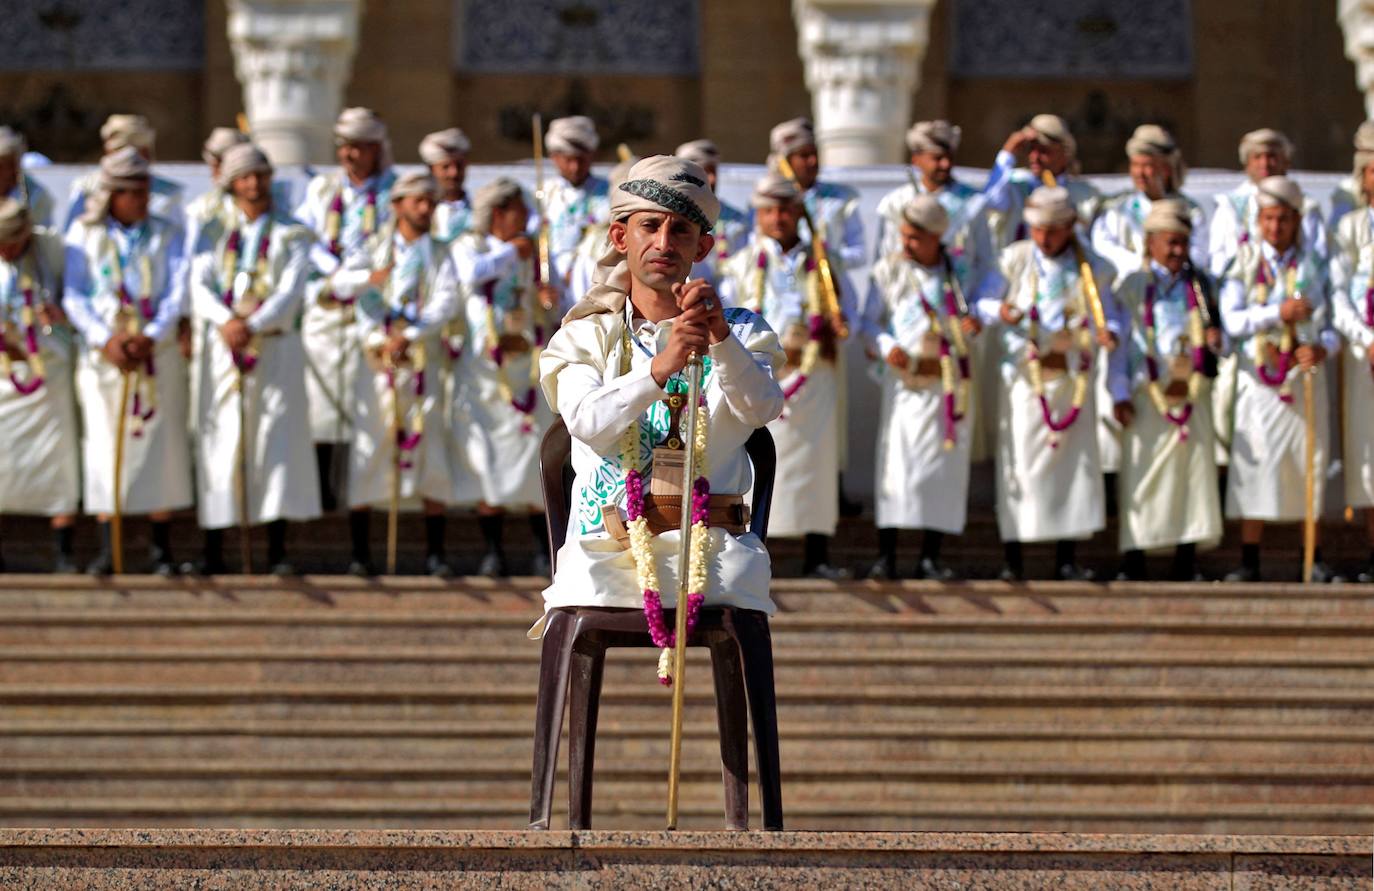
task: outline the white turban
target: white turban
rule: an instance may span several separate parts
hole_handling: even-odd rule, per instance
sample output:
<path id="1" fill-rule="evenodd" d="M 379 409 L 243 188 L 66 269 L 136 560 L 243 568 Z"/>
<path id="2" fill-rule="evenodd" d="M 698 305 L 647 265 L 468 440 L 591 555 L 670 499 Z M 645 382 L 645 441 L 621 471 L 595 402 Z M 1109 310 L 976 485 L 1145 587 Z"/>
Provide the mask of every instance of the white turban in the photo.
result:
<path id="1" fill-rule="evenodd" d="M 475 231 L 484 234 L 490 233 L 493 212 L 497 209 L 503 207 L 517 197 L 523 198 L 523 190 L 520 184 L 509 177 L 501 176 L 478 189 L 473 197 L 472 224 Z"/>
<path id="2" fill-rule="evenodd" d="M 934 195 L 923 193 L 916 196 L 903 207 L 902 214 L 904 221 L 917 228 L 941 237 L 947 230 L 949 223 L 949 214 Z"/>
<path id="3" fill-rule="evenodd" d="M 1280 155 L 1287 160 L 1291 160 L 1294 149 L 1293 145 L 1286 135 L 1279 131 L 1271 128 L 1262 128 L 1245 134 L 1242 138 L 1239 145 L 1239 157 L 1241 165 L 1246 165 L 1251 155 L 1262 150 L 1272 148 Z"/>
<path id="4" fill-rule="evenodd" d="M 263 172 L 271 174 L 273 169 L 269 159 L 255 144 L 244 142 L 230 147 L 223 154 L 220 160 L 218 181 L 221 188 L 227 191 L 235 179 L 251 173 Z"/>
<path id="5" fill-rule="evenodd" d="M 1353 141 L 1354 148 L 1359 151 L 1374 151 L 1374 120 L 1366 120 L 1360 124 L 1356 131 Z"/>
<path id="6" fill-rule="evenodd" d="M 1067 155 L 1071 158 L 1075 158 L 1077 146 L 1066 121 L 1058 115 L 1043 113 L 1034 116 L 1029 123 L 1029 127 L 1037 133 L 1039 142 L 1061 145 L 1065 147 Z"/>
<path id="7" fill-rule="evenodd" d="M 147 185 L 151 174 L 150 164 L 137 148 L 131 145 L 105 155 L 101 158 L 96 187 L 88 196 L 82 220 L 89 223 L 96 223 L 103 219 L 107 213 L 110 197 L 113 192 Z"/>
<path id="8" fill-rule="evenodd" d="M 0 157 L 7 157 L 20 158 L 26 150 L 25 140 L 21 134 L 7 126 L 0 126 Z"/>
<path id="9" fill-rule="evenodd" d="M 439 185 L 434 177 L 427 169 L 423 171 L 410 171 L 402 174 L 395 180 L 390 192 L 390 199 L 394 202 L 408 196 L 417 195 L 427 195 L 437 200 L 440 193 Z"/>
<path id="10" fill-rule="evenodd" d="M 1077 221 L 1078 214 L 1067 189 L 1057 186 L 1042 186 L 1035 189 L 1027 200 L 1023 216 L 1029 225 L 1036 228 L 1047 228 L 1071 225 Z"/>
<path id="11" fill-rule="evenodd" d="M 1181 151 L 1171 133 L 1164 128 L 1153 124 L 1144 124 L 1137 127 L 1126 145 L 1126 154 L 1128 158 L 1142 156 L 1161 158 L 1169 162 L 1172 178 L 1170 191 L 1176 191 L 1182 187 L 1186 172 Z"/>
<path id="12" fill-rule="evenodd" d="M 123 114 L 112 114 L 107 119 L 100 129 L 104 152 L 109 153 L 128 146 L 151 151 L 155 143 L 155 132 L 147 118 L 141 115 Z"/>
<path id="13" fill-rule="evenodd" d="M 1156 232 L 1191 235 L 1193 225 L 1190 205 L 1180 199 L 1162 199 L 1152 203 L 1151 207 L 1145 218 L 1143 225 L 1146 235 Z"/>
<path id="14" fill-rule="evenodd" d="M 674 152 L 675 156 L 693 161 L 704 168 L 713 165 L 717 165 L 720 160 L 720 153 L 718 147 L 712 140 L 704 138 L 681 144 Z"/>
<path id="15" fill-rule="evenodd" d="M 249 136 L 236 128 L 228 127 L 215 127 L 203 144 L 202 157 L 206 164 L 214 164 L 220 162 L 227 151 L 235 146 L 250 142 Z"/>
<path id="16" fill-rule="evenodd" d="M 591 118 L 584 116 L 573 116 L 555 119 L 550 123 L 545 140 L 547 150 L 551 153 L 573 155 L 594 154 L 599 146 L 599 139 L 595 125 Z"/>
<path id="17" fill-rule="evenodd" d="M 771 129 L 769 139 L 770 149 L 773 154 L 785 157 L 809 146 L 816 146 L 814 126 L 811 120 L 805 117 L 799 117 L 780 123 Z"/>
<path id="18" fill-rule="evenodd" d="M 0 243 L 12 243 L 20 240 L 29 234 L 32 228 L 32 220 L 28 205 L 24 202 L 8 197 L 0 198 Z"/>
<path id="19" fill-rule="evenodd" d="M 418 149 L 421 160 L 427 165 L 443 164 L 455 158 L 467 156 L 471 148 L 471 142 L 460 128 L 450 128 L 428 134 L 421 142 Z"/>
<path id="20" fill-rule="evenodd" d="M 1286 206 L 1301 213 L 1303 209 L 1303 192 L 1296 182 L 1283 175 L 1277 175 L 1264 178 L 1257 183 L 1257 203 L 1262 208 L 1277 206 Z"/>
<path id="21" fill-rule="evenodd" d="M 628 179 L 611 194 L 611 220 L 623 221 L 636 212 L 667 210 L 697 224 L 704 235 L 713 228 L 720 212 L 719 201 L 709 187 L 704 169 L 693 161 L 666 155 L 657 155 L 640 160 L 630 169 Z M 618 313 L 623 310 L 630 285 L 630 271 L 624 255 L 609 244 L 598 261 L 591 289 L 567 314 L 564 323 L 602 312 Z"/>
<path id="22" fill-rule="evenodd" d="M 909 152 L 913 154 L 932 152 L 942 152 L 951 155 L 956 152 L 960 144 L 962 132 L 960 127 L 956 126 L 945 120 L 918 121 L 907 131 L 906 142 Z"/>
<path id="23" fill-rule="evenodd" d="M 794 182 L 781 174 L 770 170 L 757 181 L 751 196 L 751 206 L 755 208 L 769 207 L 792 204 L 800 200 L 801 194 Z"/>
<path id="24" fill-rule="evenodd" d="M 353 143 L 370 143 L 382 146 L 377 168 L 384 171 L 392 166 L 392 154 L 386 125 L 374 111 L 365 107 L 351 107 L 343 110 L 338 117 L 333 131 L 338 144 Z"/>

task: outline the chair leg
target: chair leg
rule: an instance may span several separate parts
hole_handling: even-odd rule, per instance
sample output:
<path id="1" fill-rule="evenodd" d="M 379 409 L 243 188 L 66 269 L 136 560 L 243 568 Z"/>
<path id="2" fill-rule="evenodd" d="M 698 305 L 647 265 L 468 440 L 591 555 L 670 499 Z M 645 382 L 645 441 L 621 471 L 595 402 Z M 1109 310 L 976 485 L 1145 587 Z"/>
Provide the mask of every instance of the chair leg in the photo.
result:
<path id="1" fill-rule="evenodd" d="M 536 709 L 530 814 L 530 829 L 548 829 L 550 824 L 559 745 L 567 696 L 574 621 L 572 615 L 556 610 L 549 614 L 543 639 Z"/>
<path id="2" fill-rule="evenodd" d="M 569 828 L 576 830 L 590 829 L 592 824 L 593 781 L 597 725 L 606 651 L 605 644 L 582 635 L 573 641 L 570 678 L 569 719 Z"/>
<path id="3" fill-rule="evenodd" d="M 749 821 L 748 781 L 748 716 L 738 641 L 723 635 L 710 644 L 717 711 L 724 790 L 726 828 L 732 830 L 747 830 Z"/>
<path id="4" fill-rule="evenodd" d="M 783 815 L 780 772 L 780 761 L 773 659 L 770 633 L 766 616 L 757 612 L 736 610 L 733 622 L 742 655 L 745 681 L 753 727 L 763 818 L 763 829 L 768 830 L 783 830 Z"/>

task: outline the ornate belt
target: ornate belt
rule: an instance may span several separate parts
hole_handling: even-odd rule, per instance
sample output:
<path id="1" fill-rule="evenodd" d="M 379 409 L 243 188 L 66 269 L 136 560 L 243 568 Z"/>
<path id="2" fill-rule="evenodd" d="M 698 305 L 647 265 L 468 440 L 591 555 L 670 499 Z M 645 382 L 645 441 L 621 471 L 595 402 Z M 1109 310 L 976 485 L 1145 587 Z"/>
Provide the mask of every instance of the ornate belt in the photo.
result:
<path id="1" fill-rule="evenodd" d="M 750 519 L 750 507 L 744 503 L 743 495 L 710 495 L 708 507 L 708 523 L 710 527 L 719 528 L 733 535 L 741 535 L 747 532 Z M 657 496 L 646 493 L 644 497 L 644 516 L 652 534 L 657 535 L 667 531 L 680 529 L 681 521 L 682 500 L 681 496 Z M 603 522 L 608 533 L 625 549 L 629 549 L 629 533 L 615 506 L 606 504 L 603 508 Z"/>

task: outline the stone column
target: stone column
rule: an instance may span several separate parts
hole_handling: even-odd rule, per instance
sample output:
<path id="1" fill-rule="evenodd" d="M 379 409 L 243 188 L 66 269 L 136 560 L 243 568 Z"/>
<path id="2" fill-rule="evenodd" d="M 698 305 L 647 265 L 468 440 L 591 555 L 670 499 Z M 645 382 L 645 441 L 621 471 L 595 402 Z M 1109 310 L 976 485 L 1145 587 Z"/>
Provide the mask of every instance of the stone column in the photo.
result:
<path id="1" fill-rule="evenodd" d="M 929 17 L 936 0 L 792 0 L 807 85 L 811 93 L 818 145 L 825 165 L 846 166 L 901 162 L 905 157 L 903 134 L 909 125 L 910 101 L 919 79 L 919 66 L 927 48 Z"/>
<path id="2" fill-rule="evenodd" d="M 333 158 L 332 126 L 342 106 L 342 92 L 351 72 L 363 0 L 228 0 L 228 34 L 235 61 L 236 75 L 243 88 L 246 113 L 255 138 L 276 165 L 330 162 Z"/>
<path id="3" fill-rule="evenodd" d="M 1357 85 L 1364 94 L 1367 118 L 1374 119 L 1374 0 L 1338 0 L 1338 19 L 1345 34 L 1345 55 L 1355 64 Z"/>

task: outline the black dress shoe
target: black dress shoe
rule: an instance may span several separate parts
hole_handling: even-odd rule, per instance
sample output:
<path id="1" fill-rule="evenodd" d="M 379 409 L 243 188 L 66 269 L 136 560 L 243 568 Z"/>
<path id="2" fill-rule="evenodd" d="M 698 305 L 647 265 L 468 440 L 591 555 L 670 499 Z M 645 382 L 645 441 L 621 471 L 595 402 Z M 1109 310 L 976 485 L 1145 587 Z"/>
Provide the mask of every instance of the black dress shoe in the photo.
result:
<path id="1" fill-rule="evenodd" d="M 538 553 L 532 558 L 531 567 L 531 575 L 539 577 L 543 577 L 547 578 L 551 577 L 551 566 L 549 558 L 542 553 Z"/>
<path id="2" fill-rule="evenodd" d="M 950 568 L 929 557 L 924 557 L 918 562 L 914 574 L 917 579 L 933 580 L 944 582 L 953 581 L 956 577 L 955 572 Z"/>
<path id="3" fill-rule="evenodd" d="M 482 559 L 479 565 L 478 574 L 490 578 L 504 578 L 508 576 L 506 562 L 503 554 L 496 552 L 488 552 Z"/>
<path id="4" fill-rule="evenodd" d="M 1344 577 L 1336 573 L 1332 567 L 1324 562 L 1318 562 L 1313 565 L 1311 581 L 1316 584 L 1341 583 L 1347 581 Z"/>
<path id="5" fill-rule="evenodd" d="M 998 575 L 999 580 L 1004 582 L 1013 583 L 1024 581 L 1024 577 L 1022 572 L 1016 570 L 1009 566 L 1004 566 L 1000 571 Z"/>
<path id="6" fill-rule="evenodd" d="M 299 575 L 297 568 L 289 561 L 284 560 L 270 566 L 269 574 L 279 577 L 294 577 Z"/>
<path id="7" fill-rule="evenodd" d="M 431 554 L 426 557 L 425 569 L 427 574 L 432 577 L 444 579 L 448 579 L 454 577 L 455 573 L 452 567 L 440 556 L 436 554 Z"/>
<path id="8" fill-rule="evenodd" d="M 1260 576 L 1258 571 L 1248 566 L 1242 566 L 1224 575 L 1223 581 L 1230 582 L 1252 583 L 1260 581 Z"/>
<path id="9" fill-rule="evenodd" d="M 201 560 L 183 563 L 180 569 L 182 574 L 200 578 L 226 574 L 228 570 L 222 560 Z"/>
<path id="10" fill-rule="evenodd" d="M 866 579 L 876 581 L 890 581 L 898 578 L 895 568 L 889 561 L 880 559 L 874 563 L 866 573 Z"/>
<path id="11" fill-rule="evenodd" d="M 1075 564 L 1065 564 L 1056 569 L 1055 576 L 1056 580 L 1065 581 L 1076 581 L 1089 582 L 1094 580 L 1095 576 L 1092 570 L 1084 568 Z"/>
<path id="12" fill-rule="evenodd" d="M 55 559 L 52 571 L 56 574 L 72 574 L 77 573 L 81 570 L 69 555 L 59 554 Z"/>
<path id="13" fill-rule="evenodd" d="M 1356 581 L 1360 583 L 1374 583 L 1374 562 L 1371 562 L 1356 575 Z"/>
<path id="14" fill-rule="evenodd" d="M 834 582 L 845 581 L 851 579 L 851 573 L 846 569 L 835 567 L 827 563 L 822 563 L 814 567 L 806 574 L 808 578 L 827 580 Z"/>
<path id="15" fill-rule="evenodd" d="M 348 574 L 359 578 L 371 578 L 377 576 L 377 571 L 369 562 L 354 560 L 350 562 L 347 571 Z"/>
<path id="16" fill-rule="evenodd" d="M 176 577 L 179 573 L 179 567 L 174 563 L 165 559 L 155 560 L 152 566 L 152 573 L 163 578 L 171 578 Z"/>
<path id="17" fill-rule="evenodd" d="M 101 577 L 111 575 L 113 571 L 113 562 L 112 555 L 107 552 L 102 552 L 85 568 L 88 575 Z"/>

